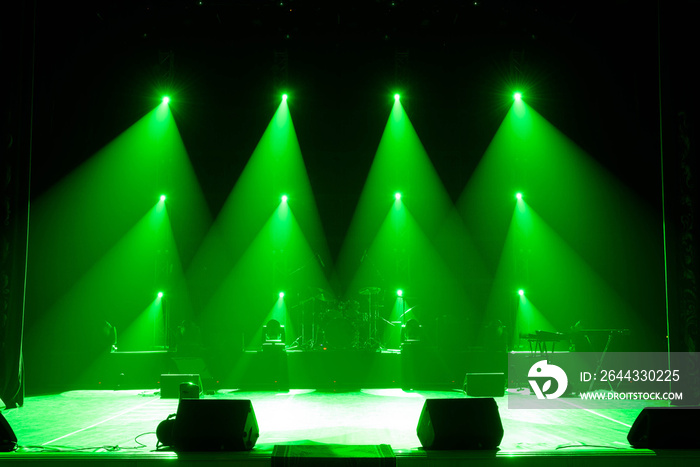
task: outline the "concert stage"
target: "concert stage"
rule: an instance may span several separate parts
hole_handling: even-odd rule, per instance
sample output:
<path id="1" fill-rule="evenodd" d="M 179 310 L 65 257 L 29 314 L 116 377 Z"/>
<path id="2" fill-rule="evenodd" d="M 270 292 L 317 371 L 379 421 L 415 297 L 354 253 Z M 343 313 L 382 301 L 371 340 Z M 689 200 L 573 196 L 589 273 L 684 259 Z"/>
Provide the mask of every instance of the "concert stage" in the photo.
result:
<path id="1" fill-rule="evenodd" d="M 156 450 L 157 437 L 154 433 L 158 423 L 177 410 L 178 399 L 161 399 L 156 390 L 76 391 L 27 398 L 24 407 L 3 411 L 23 448 L 18 452 L 0 454 L 0 461 L 4 466 L 55 465 L 80 465 L 87 467 L 108 464 L 113 466 L 168 465 L 177 459 L 179 465 L 196 466 L 234 465 L 247 466 L 270 466 L 274 445 L 326 444 L 357 445 L 390 445 L 396 457 L 396 466 L 415 466 L 587 466 L 594 462 L 600 467 L 652 465 L 696 466 L 700 460 L 700 451 L 655 451 L 631 448 L 626 438 L 630 427 L 644 406 L 644 402 L 623 402 L 620 409 L 595 411 L 574 408 L 575 399 L 567 399 L 572 410 L 530 410 L 508 409 L 508 397 L 532 397 L 524 391 L 509 390 L 508 396 L 496 398 L 505 434 L 498 451 L 427 451 L 422 449 L 416 433 L 416 427 L 425 398 L 465 398 L 461 391 L 406 391 L 395 389 L 367 389 L 351 392 L 324 392 L 312 390 L 293 390 L 289 392 L 243 392 L 235 390 L 220 390 L 206 398 L 252 400 L 261 435 L 251 452 L 199 453 L 178 453 Z"/>
<path id="2" fill-rule="evenodd" d="M 56 351 L 51 357 L 55 363 L 50 369 L 34 376 L 34 385 L 52 393 L 78 389 L 139 389 L 160 387 L 161 374 L 200 374 L 206 391 L 224 388 L 239 388 L 245 390 L 277 390 L 313 388 L 327 390 L 358 390 L 362 388 L 376 388 L 399 387 L 406 389 L 461 389 L 466 372 L 507 372 L 507 353 L 480 349 L 458 350 L 416 345 L 410 348 L 383 351 L 363 350 L 308 350 L 270 351 L 230 349 L 213 355 L 207 354 L 195 356 L 165 351 L 104 353 L 96 361 L 81 367 L 75 364 L 81 356 Z M 531 354 L 525 351 L 523 359 Z"/>

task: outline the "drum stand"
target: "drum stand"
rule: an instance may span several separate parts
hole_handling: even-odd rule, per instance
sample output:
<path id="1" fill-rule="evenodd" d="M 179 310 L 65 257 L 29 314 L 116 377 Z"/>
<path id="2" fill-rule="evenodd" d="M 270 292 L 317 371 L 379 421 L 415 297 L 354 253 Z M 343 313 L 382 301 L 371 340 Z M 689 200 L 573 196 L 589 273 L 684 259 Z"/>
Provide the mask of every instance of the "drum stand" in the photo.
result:
<path id="1" fill-rule="evenodd" d="M 368 325 L 367 347 L 371 349 L 380 349 L 383 347 L 377 338 L 377 314 L 376 307 L 372 307 L 372 296 L 380 293 L 381 289 L 378 287 L 365 287 L 359 291 L 359 295 L 366 295 L 368 298 Z"/>
<path id="2" fill-rule="evenodd" d="M 317 340 L 316 333 L 315 317 L 316 315 L 316 297 L 310 297 L 298 303 L 295 307 L 301 307 L 301 334 L 295 343 L 300 340 L 299 348 L 303 350 L 313 350 Z M 310 337 L 307 329 L 308 303 L 311 302 L 311 328 Z"/>

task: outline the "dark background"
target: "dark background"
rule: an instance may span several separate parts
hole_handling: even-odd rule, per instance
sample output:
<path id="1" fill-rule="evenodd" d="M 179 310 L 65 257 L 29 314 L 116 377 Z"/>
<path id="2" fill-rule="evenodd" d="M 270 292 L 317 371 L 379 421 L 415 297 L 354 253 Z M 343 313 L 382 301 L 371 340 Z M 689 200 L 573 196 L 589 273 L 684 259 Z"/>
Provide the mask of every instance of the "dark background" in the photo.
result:
<path id="1" fill-rule="evenodd" d="M 39 195 L 152 108 L 165 91 L 172 95 L 175 118 L 213 214 L 217 213 L 249 158 L 283 91 L 290 92 L 290 108 L 332 253 L 338 252 L 381 135 L 393 93 L 398 90 L 415 127 L 453 201 L 457 199 L 509 107 L 512 89 L 522 87 L 531 106 L 651 203 L 660 204 L 658 92 L 657 7 L 628 1 L 601 6 L 580 2 L 469 2 L 235 2 L 97 2 L 92 6 L 40 5 L 37 10 L 35 149 L 33 196 Z M 288 89 L 275 80 L 274 51 L 288 52 Z M 166 78 L 168 63 L 159 64 L 159 52 L 174 52 L 173 80 Z M 395 52 L 408 52 L 408 61 L 397 80 Z"/>
<path id="2" fill-rule="evenodd" d="M 95 1 L 89 5 L 60 2 L 21 2 L 8 11 L 8 42 L 16 79 L 8 101 L 21 121 L 15 160 L 27 161 L 31 152 L 31 196 L 34 200 L 157 105 L 164 92 L 172 97 L 171 108 L 213 217 L 218 213 L 285 91 L 290 94 L 289 105 L 332 256 L 338 255 L 388 115 L 394 92 L 401 92 L 403 104 L 451 198 L 456 202 L 509 107 L 513 89 L 522 89 L 526 102 L 636 193 L 659 216 L 659 250 L 664 249 L 662 234 L 662 159 L 664 169 L 669 296 L 672 327 L 681 348 L 693 348 L 697 333 L 693 223 L 696 196 L 693 180 L 696 107 L 695 72 L 697 37 L 693 32 L 700 1 L 655 2 L 463 1 L 219 1 Z M 288 73 L 281 73 L 275 66 L 275 51 L 288 56 Z M 396 53 L 407 53 L 408 60 L 397 68 Z M 173 68 L 162 57 L 172 51 Z M 661 282 L 655 296 L 666 294 Z"/>

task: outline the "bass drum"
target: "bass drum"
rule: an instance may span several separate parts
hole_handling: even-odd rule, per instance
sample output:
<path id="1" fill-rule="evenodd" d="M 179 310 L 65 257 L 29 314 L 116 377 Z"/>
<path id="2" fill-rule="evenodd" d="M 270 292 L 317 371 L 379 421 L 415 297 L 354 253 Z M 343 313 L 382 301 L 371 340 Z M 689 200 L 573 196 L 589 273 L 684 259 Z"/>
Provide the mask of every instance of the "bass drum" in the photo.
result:
<path id="1" fill-rule="evenodd" d="M 340 349 L 351 349 L 358 347 L 359 333 L 354 323 L 350 319 L 339 317 L 329 320 L 324 326 L 324 347 L 335 350 Z"/>

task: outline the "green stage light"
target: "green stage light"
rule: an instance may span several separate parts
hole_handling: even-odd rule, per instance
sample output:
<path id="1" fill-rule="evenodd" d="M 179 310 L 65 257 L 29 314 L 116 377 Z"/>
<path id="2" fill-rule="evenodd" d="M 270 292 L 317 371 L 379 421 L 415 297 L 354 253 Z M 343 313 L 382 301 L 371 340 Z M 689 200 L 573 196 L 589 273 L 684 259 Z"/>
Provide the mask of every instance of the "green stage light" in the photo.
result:
<path id="1" fill-rule="evenodd" d="M 400 96 L 398 93 L 394 95 L 394 97 L 395 101 L 399 101 L 400 100 Z"/>
<path id="2" fill-rule="evenodd" d="M 516 193 L 516 199 L 518 200 L 522 200 L 523 196 L 521 192 L 517 192 L 519 193 Z"/>
<path id="3" fill-rule="evenodd" d="M 287 101 L 288 97 L 288 96 L 286 93 L 282 95 L 282 99 L 283 101 Z"/>
<path id="4" fill-rule="evenodd" d="M 522 97 L 522 93 L 520 92 L 515 92 L 513 96 L 514 100 L 517 101 L 521 101 Z"/>
<path id="5" fill-rule="evenodd" d="M 287 203 L 288 199 L 288 196 L 286 195 L 282 195 L 281 198 L 282 203 Z"/>
<path id="6" fill-rule="evenodd" d="M 400 200 L 402 195 L 401 194 L 400 192 L 396 192 L 394 196 L 397 201 L 399 201 Z"/>
<path id="7" fill-rule="evenodd" d="M 158 298 L 162 298 L 164 294 L 162 293 L 164 292 L 158 292 L 157 295 Z"/>
<path id="8" fill-rule="evenodd" d="M 166 200 L 166 194 L 165 196 L 164 194 L 160 196 L 160 201 L 163 202 Z"/>
<path id="9" fill-rule="evenodd" d="M 398 297 L 402 297 L 403 295 L 403 291 L 402 289 L 398 289 L 396 292 L 396 293 Z"/>
<path id="10" fill-rule="evenodd" d="M 169 105 L 170 100 L 169 96 L 163 96 L 162 99 L 162 103 L 167 105 L 168 103 Z"/>
<path id="11" fill-rule="evenodd" d="M 524 289 L 520 289 L 519 288 L 518 293 L 522 298 L 525 294 L 525 293 Z"/>
<path id="12" fill-rule="evenodd" d="M 279 292 L 279 297 L 280 299 L 284 298 L 285 294 L 284 292 Z"/>

